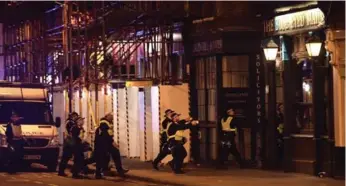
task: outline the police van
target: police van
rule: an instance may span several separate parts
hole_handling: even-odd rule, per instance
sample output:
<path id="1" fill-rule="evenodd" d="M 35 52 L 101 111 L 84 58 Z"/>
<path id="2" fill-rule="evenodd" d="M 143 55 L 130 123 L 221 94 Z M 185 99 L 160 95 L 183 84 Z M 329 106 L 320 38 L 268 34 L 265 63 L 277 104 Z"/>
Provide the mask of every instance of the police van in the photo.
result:
<path id="1" fill-rule="evenodd" d="M 24 161 L 28 166 L 32 163 L 39 163 L 46 166 L 51 171 L 55 171 L 57 167 L 59 154 L 59 147 L 58 132 L 57 128 L 61 126 L 61 120 L 58 116 L 54 122 L 52 115 L 52 110 L 48 98 L 47 90 L 43 85 L 39 84 L 14 83 L 1 81 L 0 84 L 0 165 L 4 165 L 7 160 L 8 151 L 6 137 L 5 133 L 7 124 L 10 120 L 10 118 L 13 110 L 23 119 L 20 120 L 22 131 L 22 135 L 24 139 Z"/>

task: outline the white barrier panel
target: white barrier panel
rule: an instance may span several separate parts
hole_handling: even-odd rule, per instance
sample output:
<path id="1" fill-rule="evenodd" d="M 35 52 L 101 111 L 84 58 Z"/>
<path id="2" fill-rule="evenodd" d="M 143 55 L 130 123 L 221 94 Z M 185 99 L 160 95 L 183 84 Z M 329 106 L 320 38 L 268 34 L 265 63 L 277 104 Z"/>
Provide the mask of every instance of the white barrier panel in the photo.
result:
<path id="1" fill-rule="evenodd" d="M 113 112 L 114 120 L 113 118 L 114 128 L 114 140 L 118 145 L 119 143 L 119 124 L 118 120 L 119 116 L 118 113 L 119 115 L 118 108 L 118 90 L 116 89 L 114 89 L 112 93 L 113 95 Z"/>
<path id="2" fill-rule="evenodd" d="M 105 107 L 104 109 L 105 103 L 104 98 L 105 100 L 105 95 L 103 90 L 99 90 L 98 93 L 98 104 L 99 102 L 98 111 L 98 120 L 99 120 L 105 116 L 105 111 L 104 113 Z"/>
<path id="3" fill-rule="evenodd" d="M 147 161 L 147 154 L 148 147 L 146 146 L 147 142 L 147 126 L 145 120 L 145 94 L 143 90 L 140 90 L 138 93 L 139 112 L 139 118 L 138 116 L 139 124 L 139 138 L 140 154 L 140 160 L 143 161 Z"/>
<path id="4" fill-rule="evenodd" d="M 140 145 L 138 144 L 139 140 L 139 100 L 138 95 L 139 97 L 138 89 L 139 91 L 138 87 L 130 87 L 128 88 L 127 89 L 127 97 L 128 103 L 127 101 L 128 113 L 128 123 L 129 131 L 128 129 L 129 135 L 129 148 L 130 152 L 129 153 L 129 157 L 139 157 L 140 155 Z"/>
<path id="5" fill-rule="evenodd" d="M 124 89 L 118 89 L 118 107 L 119 115 L 118 113 L 119 129 L 119 149 L 122 156 L 126 156 L 129 157 L 128 140 L 128 134 L 127 115 L 127 105 L 126 90 Z"/>
<path id="6" fill-rule="evenodd" d="M 183 119 L 188 117 L 189 115 L 189 93 L 188 84 L 184 83 L 186 84 L 173 86 L 171 85 L 165 85 L 159 86 L 160 90 L 160 104 L 161 124 L 164 119 L 164 111 L 167 109 L 171 109 L 181 114 L 180 118 Z M 190 132 L 189 130 L 185 130 L 184 135 L 187 141 L 184 146 L 187 152 L 187 156 L 184 160 L 185 163 L 189 162 L 190 158 Z M 164 159 L 163 162 L 166 163 L 173 158 L 170 155 Z"/>
<path id="7" fill-rule="evenodd" d="M 59 142 L 60 144 L 64 144 L 63 143 L 65 128 L 65 120 L 66 122 L 65 113 L 65 104 L 64 93 L 62 92 L 53 92 L 53 116 L 54 118 L 59 117 L 61 118 L 61 125 L 59 129 L 58 128 Z"/>
<path id="8" fill-rule="evenodd" d="M 74 102 L 72 110 L 75 112 L 78 112 L 76 113 L 80 114 L 79 105 L 79 91 L 74 91 L 73 96 L 73 104 Z"/>
<path id="9" fill-rule="evenodd" d="M 160 147 L 160 136 L 159 138 L 160 133 L 160 129 L 159 110 L 159 87 L 155 86 L 154 86 L 150 88 L 149 87 L 147 91 L 149 95 L 147 97 L 148 102 L 146 110 L 147 125 L 148 130 L 152 129 L 150 134 L 148 131 L 148 139 L 150 136 L 151 140 L 151 143 L 147 143 L 151 145 L 152 153 L 152 159 L 156 158 L 156 157 L 160 150 L 159 145 Z"/>
<path id="10" fill-rule="evenodd" d="M 91 142 L 90 133 L 90 121 L 88 115 L 88 108 L 87 97 L 86 95 L 87 93 L 85 89 L 83 89 L 81 99 L 80 97 L 81 104 L 80 115 L 85 118 L 84 122 L 84 126 L 83 127 L 85 131 L 84 139 L 90 143 Z"/>
<path id="11" fill-rule="evenodd" d="M 96 92 L 94 91 L 89 91 L 89 99 L 91 102 L 91 107 L 90 112 L 92 112 L 93 112 L 93 116 L 96 117 L 93 119 L 97 122 L 99 122 L 97 117 L 96 116 L 95 110 L 97 109 L 95 109 L 96 105 Z M 92 130 L 96 130 L 93 125 L 95 125 L 92 123 L 94 122 L 90 122 L 90 129 Z M 93 118 L 90 118 L 90 121 L 92 121 L 92 119 Z M 90 116 L 91 117 L 91 114 L 92 113 L 89 113 Z"/>
<path id="12" fill-rule="evenodd" d="M 105 104 L 104 112 L 105 114 L 110 113 L 113 111 L 113 103 L 114 105 L 112 97 L 112 92 L 110 91 L 108 95 L 105 95 L 106 102 L 105 100 L 105 102 L 106 106 Z"/>

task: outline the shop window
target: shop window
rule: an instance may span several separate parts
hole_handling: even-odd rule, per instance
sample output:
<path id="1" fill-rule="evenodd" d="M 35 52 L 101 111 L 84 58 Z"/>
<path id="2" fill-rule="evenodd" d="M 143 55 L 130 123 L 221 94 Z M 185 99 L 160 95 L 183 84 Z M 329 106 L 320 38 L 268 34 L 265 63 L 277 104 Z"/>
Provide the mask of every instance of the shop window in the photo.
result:
<path id="1" fill-rule="evenodd" d="M 216 88 L 216 83 L 217 79 L 216 74 L 216 57 L 208 57 L 210 58 L 206 58 L 206 64 L 207 80 L 207 87 L 208 89 L 215 88 Z"/>
<path id="2" fill-rule="evenodd" d="M 209 89 L 208 92 L 208 120 L 211 121 L 215 122 L 217 120 L 216 115 L 216 89 Z"/>
<path id="3" fill-rule="evenodd" d="M 308 134 L 312 134 L 314 129 L 314 128 L 312 120 L 312 112 L 313 114 L 312 105 L 312 73 L 311 62 L 307 60 L 305 60 L 298 64 L 298 77 L 297 75 L 298 80 L 298 84 L 296 93 L 297 99 L 295 118 L 296 122 L 295 130 L 297 133 Z"/>
<path id="4" fill-rule="evenodd" d="M 222 59 L 222 84 L 223 88 L 247 88 L 248 86 L 248 80 L 249 76 L 248 67 L 249 57 L 247 56 L 224 56 Z"/>
<path id="5" fill-rule="evenodd" d="M 206 94 L 204 89 L 199 89 L 197 90 L 198 98 L 197 102 L 198 106 L 198 119 L 204 121 L 206 120 L 206 110 L 205 106 L 206 104 L 205 102 L 206 98 Z"/>
<path id="6" fill-rule="evenodd" d="M 200 58 L 196 60 L 196 85 L 198 101 L 198 116 L 199 120 L 206 121 L 210 121 L 214 122 L 217 120 L 216 115 L 216 88 L 217 84 L 216 67 L 217 61 L 216 63 L 216 58 L 217 57 L 214 56 L 210 57 Z"/>

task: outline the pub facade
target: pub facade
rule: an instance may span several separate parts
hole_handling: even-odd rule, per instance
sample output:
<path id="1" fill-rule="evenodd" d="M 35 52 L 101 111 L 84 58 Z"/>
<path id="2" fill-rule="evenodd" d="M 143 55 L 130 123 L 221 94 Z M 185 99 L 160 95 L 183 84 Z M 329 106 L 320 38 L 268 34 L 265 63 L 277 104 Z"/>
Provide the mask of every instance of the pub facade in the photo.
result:
<path id="1" fill-rule="evenodd" d="M 344 23 L 344 16 L 336 16 L 345 12 L 344 5 L 330 4 L 329 10 L 318 2 L 311 2 L 307 3 L 275 9 L 276 17 L 265 21 L 264 26 L 265 35 L 262 40 L 262 47 L 264 51 L 269 49 L 276 50 L 275 55 L 270 57 L 270 53 L 265 53 L 266 73 L 266 107 L 268 123 L 264 131 L 268 132 L 263 140 L 266 145 L 265 152 L 265 158 L 268 165 L 274 167 L 280 159 L 277 149 L 276 141 L 271 140 L 275 135 L 278 123 L 277 117 L 279 110 L 278 105 L 283 105 L 282 111 L 284 128 L 283 133 L 283 140 L 282 169 L 289 172 L 297 172 L 315 175 L 326 175 L 336 177 L 344 177 L 345 137 L 345 97 L 344 90 L 345 76 L 344 72 L 345 62 L 344 44 L 345 40 Z M 269 43 L 274 44 L 269 47 Z"/>

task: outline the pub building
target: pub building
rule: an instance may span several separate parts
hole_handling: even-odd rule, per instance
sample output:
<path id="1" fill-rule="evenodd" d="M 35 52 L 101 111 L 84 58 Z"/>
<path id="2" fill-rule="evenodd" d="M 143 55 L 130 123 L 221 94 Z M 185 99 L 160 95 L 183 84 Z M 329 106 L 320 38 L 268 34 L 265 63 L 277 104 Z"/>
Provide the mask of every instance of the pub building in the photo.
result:
<path id="1" fill-rule="evenodd" d="M 289 172 L 295 172 L 344 178 L 345 152 L 345 70 L 345 47 L 345 22 L 344 18 L 345 10 L 345 2 L 329 2 L 322 4 L 318 2 L 308 2 L 308 3 L 279 8 L 274 11 L 276 15 L 271 19 L 265 21 L 264 26 L 265 36 L 262 40 L 266 77 L 266 109 L 268 124 L 263 131 L 263 137 L 264 163 L 271 168 L 276 168 L 277 162 L 281 163 L 283 170 Z M 283 104 L 283 122 L 284 126 L 283 135 L 283 157 L 281 162 L 277 149 L 277 142 L 274 140 L 278 124 L 277 113 L 279 103 Z"/>

